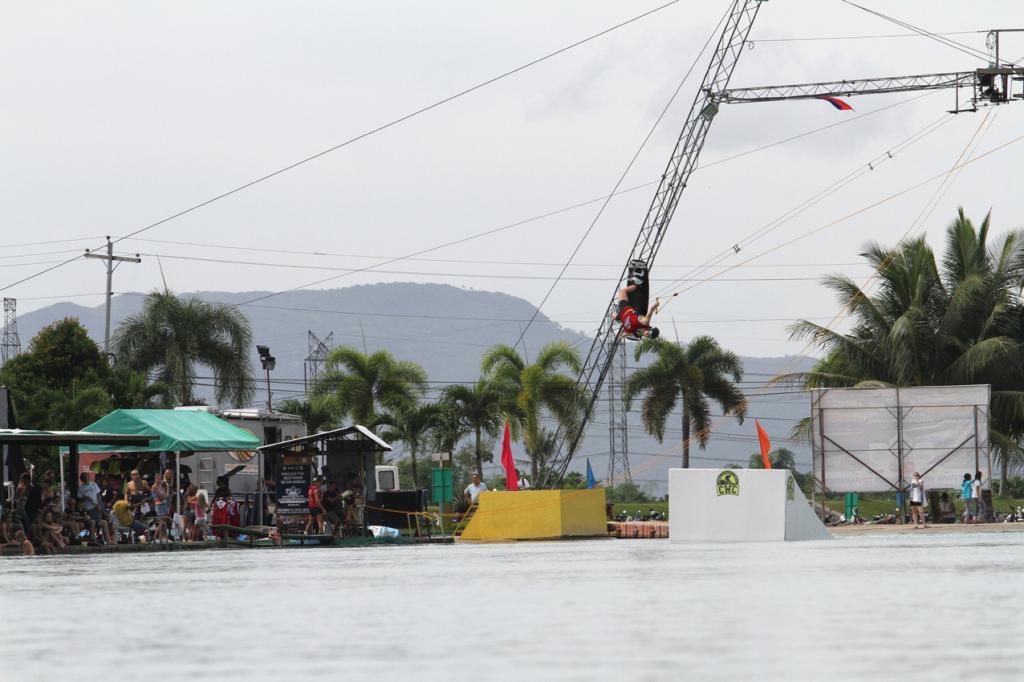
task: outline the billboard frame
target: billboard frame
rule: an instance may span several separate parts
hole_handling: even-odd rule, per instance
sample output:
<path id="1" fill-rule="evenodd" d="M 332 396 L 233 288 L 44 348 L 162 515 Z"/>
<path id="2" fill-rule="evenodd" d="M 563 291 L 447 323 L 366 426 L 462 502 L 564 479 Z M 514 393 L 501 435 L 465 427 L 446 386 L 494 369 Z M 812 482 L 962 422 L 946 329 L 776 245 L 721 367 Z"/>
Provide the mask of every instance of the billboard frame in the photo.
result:
<path id="1" fill-rule="evenodd" d="M 824 501 L 826 493 L 861 492 L 865 490 L 840 489 L 829 485 L 827 461 L 838 456 L 851 459 L 883 482 L 889 491 L 897 492 L 901 514 L 899 521 L 903 522 L 906 509 L 906 496 L 909 484 L 904 472 L 907 457 L 915 449 L 906 442 L 905 423 L 907 415 L 922 408 L 958 410 L 960 419 L 967 419 L 965 412 L 969 411 L 972 427 L 968 435 L 955 445 L 951 441 L 940 449 L 945 452 L 920 473 L 924 477 L 973 442 L 975 472 L 981 470 L 984 463 L 988 473 L 983 486 L 990 491 L 993 471 L 988 423 L 991 395 L 991 385 L 968 385 L 961 386 L 886 387 L 882 388 L 824 388 L 811 390 L 812 504 L 815 508 L 820 495 L 824 515 Z M 889 412 L 894 422 L 895 441 L 886 448 L 895 458 L 896 476 L 887 476 L 853 452 L 858 449 L 854 446 L 846 447 L 830 435 L 826 426 L 826 414 L 838 411 L 865 409 Z M 908 405 L 905 400 L 907 393 L 942 390 L 947 392 L 955 389 L 969 389 L 976 394 L 980 388 L 985 390 L 985 400 L 967 399 L 961 403 L 954 402 L 932 405 L 922 404 L 912 401 Z M 856 392 L 862 395 L 871 391 L 885 392 L 890 401 L 888 405 L 882 398 L 874 404 L 848 405 L 824 405 L 826 396 L 840 392 Z"/>

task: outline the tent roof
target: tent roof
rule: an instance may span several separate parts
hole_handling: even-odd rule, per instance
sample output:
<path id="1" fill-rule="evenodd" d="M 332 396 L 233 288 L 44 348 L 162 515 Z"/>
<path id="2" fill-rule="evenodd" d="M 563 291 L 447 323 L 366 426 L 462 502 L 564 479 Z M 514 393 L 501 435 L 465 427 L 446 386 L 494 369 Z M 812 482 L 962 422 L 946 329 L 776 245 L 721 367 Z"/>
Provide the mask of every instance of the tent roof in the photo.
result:
<path id="1" fill-rule="evenodd" d="M 12 429 L 0 429 L 0 444 L 70 445 L 92 444 L 101 445 L 127 445 L 144 446 L 151 441 L 156 440 L 159 436 L 151 434 L 140 435 L 134 434 L 119 434 L 88 431 L 59 431 Z"/>
<path id="2" fill-rule="evenodd" d="M 261 440 L 253 434 L 211 414 L 199 411 L 156 409 L 118 409 L 85 428 L 84 431 L 123 434 L 158 434 L 158 439 L 145 446 L 83 446 L 79 452 L 158 452 L 254 450 L 260 446 Z"/>
<path id="3" fill-rule="evenodd" d="M 346 427 L 332 430 L 263 446 L 259 450 L 265 451 L 286 450 L 306 443 L 333 440 L 358 440 L 361 437 L 374 443 L 379 449 L 389 451 L 393 449 L 390 445 L 364 426 L 360 425 L 353 425 Z M 354 439 L 349 437 L 355 435 Z"/>

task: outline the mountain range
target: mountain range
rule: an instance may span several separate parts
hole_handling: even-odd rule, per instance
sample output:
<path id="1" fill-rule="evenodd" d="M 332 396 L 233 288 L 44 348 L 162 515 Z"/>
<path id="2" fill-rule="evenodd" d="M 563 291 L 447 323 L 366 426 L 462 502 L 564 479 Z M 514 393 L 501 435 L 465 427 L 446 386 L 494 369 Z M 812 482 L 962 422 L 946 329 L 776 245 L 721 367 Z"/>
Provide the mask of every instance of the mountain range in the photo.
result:
<path id="1" fill-rule="evenodd" d="M 384 347 L 398 358 L 420 363 L 430 376 L 429 397 L 436 397 L 443 385 L 475 381 L 479 375 L 480 359 L 489 347 L 501 343 L 513 345 L 526 328 L 523 340 L 527 357 L 545 344 L 558 340 L 570 342 L 585 355 L 592 340 L 586 335 L 555 323 L 526 300 L 501 293 L 425 283 L 386 283 L 325 290 L 300 290 L 267 297 L 270 292 L 229 292 L 207 291 L 188 294 L 205 300 L 239 305 L 249 318 L 255 343 L 268 346 L 278 362 L 270 375 L 274 402 L 302 395 L 313 366 L 305 360 L 316 347 L 312 337 L 338 345 L 347 345 L 370 351 Z M 707 450 L 691 449 L 692 466 L 717 467 L 745 463 L 757 447 L 752 417 L 758 418 L 775 445 L 793 449 L 800 469 L 810 469 L 810 449 L 788 439 L 793 423 L 809 414 L 809 395 L 780 387 L 763 388 L 764 381 L 779 372 L 809 368 L 813 357 L 744 357 L 744 390 L 750 395 L 749 417 L 742 426 L 733 418 L 718 418 Z M 662 495 L 669 466 L 679 466 L 681 429 L 678 416 L 668 430 L 663 444 L 645 433 L 635 406 L 628 418 L 628 446 L 632 476 L 638 484 Z M 41 328 L 65 317 L 76 317 L 100 345 L 104 332 L 104 305 L 86 306 L 62 301 L 18 316 L 18 327 L 24 348 Z M 588 456 L 599 479 L 607 472 L 609 443 L 607 388 L 602 396 L 573 469 L 583 470 Z M 141 310 L 145 295 L 139 292 L 115 295 L 112 302 L 112 329 L 128 316 Z M 254 347 L 251 358 L 259 379 L 258 404 L 265 404 L 265 379 Z M 210 400 L 210 374 L 201 369 L 198 394 Z M 630 355 L 629 366 L 637 365 Z"/>

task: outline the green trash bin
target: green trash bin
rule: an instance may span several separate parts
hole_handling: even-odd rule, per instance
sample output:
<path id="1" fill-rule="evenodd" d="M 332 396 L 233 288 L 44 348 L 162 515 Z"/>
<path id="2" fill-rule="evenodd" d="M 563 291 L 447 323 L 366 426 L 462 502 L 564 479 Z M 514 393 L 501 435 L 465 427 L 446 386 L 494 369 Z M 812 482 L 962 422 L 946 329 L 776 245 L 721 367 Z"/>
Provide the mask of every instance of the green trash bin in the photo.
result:
<path id="1" fill-rule="evenodd" d="M 852 521 L 858 514 L 858 505 L 859 499 L 857 493 L 846 493 L 844 496 L 844 515 L 848 521 Z"/>

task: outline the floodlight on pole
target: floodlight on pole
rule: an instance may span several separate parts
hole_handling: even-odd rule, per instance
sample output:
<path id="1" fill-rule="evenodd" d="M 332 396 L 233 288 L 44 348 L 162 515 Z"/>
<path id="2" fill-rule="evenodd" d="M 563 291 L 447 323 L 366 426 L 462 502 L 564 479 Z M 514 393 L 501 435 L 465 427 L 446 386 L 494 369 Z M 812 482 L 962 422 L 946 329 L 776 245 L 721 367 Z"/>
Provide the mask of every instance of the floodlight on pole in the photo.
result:
<path id="1" fill-rule="evenodd" d="M 260 358 L 261 365 L 266 374 L 267 398 L 267 408 L 268 412 L 272 412 L 272 396 L 270 380 L 270 371 L 274 369 L 276 365 L 276 358 L 270 354 L 269 347 L 264 345 L 257 345 L 256 348 Z"/>

